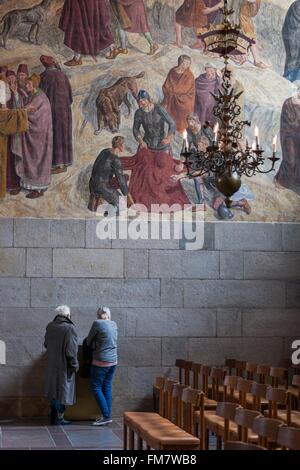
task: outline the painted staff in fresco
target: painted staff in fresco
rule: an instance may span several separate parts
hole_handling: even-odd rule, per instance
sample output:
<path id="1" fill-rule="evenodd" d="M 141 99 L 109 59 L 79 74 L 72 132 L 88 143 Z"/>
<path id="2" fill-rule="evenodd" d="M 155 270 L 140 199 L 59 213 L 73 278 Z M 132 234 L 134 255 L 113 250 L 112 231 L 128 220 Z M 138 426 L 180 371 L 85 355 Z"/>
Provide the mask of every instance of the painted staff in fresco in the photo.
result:
<path id="1" fill-rule="evenodd" d="M 163 90 L 164 98 L 162 104 L 175 121 L 177 131 L 181 133 L 186 129 L 186 117 L 194 110 L 195 100 L 195 78 L 190 68 L 191 64 L 191 58 L 185 54 L 178 57 L 178 65 L 170 70 L 166 79 L 163 85 Z"/>
<path id="2" fill-rule="evenodd" d="M 75 66 L 82 65 L 82 55 L 89 55 L 95 57 L 103 50 L 113 45 L 114 41 L 110 27 L 110 11 L 108 5 L 108 0 L 65 0 L 61 14 L 59 25 L 60 29 L 65 33 L 64 40 L 64 44 L 70 48 L 73 52 L 73 58 L 64 64 L 68 66 Z"/>
<path id="3" fill-rule="evenodd" d="M 153 40 L 150 31 L 145 5 L 143 0 L 109 0 L 111 6 L 113 21 L 114 21 L 117 34 L 118 47 L 113 47 L 110 52 L 106 57 L 108 59 L 115 59 L 120 54 L 128 54 L 128 49 L 127 47 L 128 43 L 127 32 L 132 33 L 139 33 L 143 35 L 148 43 L 150 48 L 148 55 L 154 55 L 158 49 L 158 45 Z"/>
<path id="4" fill-rule="evenodd" d="M 293 82 L 300 79 L 300 11 L 300 0 L 296 0 L 288 9 L 282 30 L 282 35 L 286 53 L 286 60 L 285 64 L 284 77 Z"/>
<path id="5" fill-rule="evenodd" d="M 300 109 L 300 81 L 298 81 L 296 86 L 298 86 L 296 95 L 287 99 L 284 103 L 282 109 L 281 116 L 280 135 L 282 151 L 282 161 L 278 172 L 275 178 L 275 184 L 277 188 L 286 188 L 294 190 L 299 193 L 300 189 Z"/>

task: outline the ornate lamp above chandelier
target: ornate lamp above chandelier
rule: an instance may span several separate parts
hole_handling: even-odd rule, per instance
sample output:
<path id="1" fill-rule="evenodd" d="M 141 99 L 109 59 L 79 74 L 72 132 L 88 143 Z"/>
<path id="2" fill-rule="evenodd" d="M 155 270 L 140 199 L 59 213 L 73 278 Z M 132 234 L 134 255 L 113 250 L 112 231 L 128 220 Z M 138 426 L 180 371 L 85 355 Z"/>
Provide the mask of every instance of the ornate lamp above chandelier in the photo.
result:
<path id="1" fill-rule="evenodd" d="M 242 176 L 252 177 L 257 173 L 265 174 L 275 170 L 275 163 L 280 159 L 276 157 L 277 136 L 273 141 L 273 155 L 267 159 L 271 162 L 271 169 L 264 170 L 265 159 L 263 155 L 264 151 L 259 144 L 259 128 L 255 127 L 255 141 L 250 148 L 248 141 L 242 142 L 243 137 L 243 130 L 245 126 L 251 126 L 250 121 L 239 121 L 235 119 L 242 113 L 237 101 L 243 92 L 235 94 L 231 81 L 231 72 L 228 66 L 229 54 L 245 54 L 252 43 L 250 39 L 246 46 L 246 38 L 242 35 L 238 26 L 231 23 L 229 17 L 234 14 L 234 10 L 229 10 L 227 0 L 225 0 L 222 11 L 224 18 L 223 26 L 217 30 L 211 30 L 201 37 L 205 44 L 206 50 L 223 56 L 225 66 L 223 70 L 222 86 L 217 95 L 213 94 L 216 104 L 213 110 L 217 123 L 214 128 L 214 142 L 204 151 L 189 151 L 186 133 L 184 137 L 183 148 L 181 153 L 189 177 L 199 176 L 209 173 L 215 174 L 217 188 L 225 197 L 227 208 L 232 204 L 231 197 L 240 189 Z"/>

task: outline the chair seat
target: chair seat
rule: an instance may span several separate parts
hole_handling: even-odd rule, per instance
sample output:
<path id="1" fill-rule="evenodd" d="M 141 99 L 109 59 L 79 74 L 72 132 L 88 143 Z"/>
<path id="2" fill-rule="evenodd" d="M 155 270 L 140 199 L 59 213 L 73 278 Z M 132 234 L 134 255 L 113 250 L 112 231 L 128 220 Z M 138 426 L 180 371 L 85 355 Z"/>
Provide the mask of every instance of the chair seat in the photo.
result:
<path id="1" fill-rule="evenodd" d="M 297 398 L 299 397 L 299 389 L 294 387 L 289 387 L 288 390 L 291 395 Z"/>
<path id="2" fill-rule="evenodd" d="M 212 432 L 217 434 L 219 429 L 219 425 L 221 425 L 224 421 L 224 419 L 223 418 L 216 415 L 214 411 L 207 411 L 204 416 L 205 424 L 205 428 L 209 429 Z"/>

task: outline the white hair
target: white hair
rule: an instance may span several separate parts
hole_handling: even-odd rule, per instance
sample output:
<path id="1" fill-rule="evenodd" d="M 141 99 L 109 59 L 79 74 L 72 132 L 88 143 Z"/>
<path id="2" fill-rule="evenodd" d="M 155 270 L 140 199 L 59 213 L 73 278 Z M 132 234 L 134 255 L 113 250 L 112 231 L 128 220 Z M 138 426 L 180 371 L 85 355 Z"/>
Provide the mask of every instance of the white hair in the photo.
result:
<path id="1" fill-rule="evenodd" d="M 109 308 L 104 306 L 102 306 L 98 309 L 97 314 L 97 315 L 99 319 L 110 320 L 111 318 L 111 312 Z"/>
<path id="2" fill-rule="evenodd" d="M 60 305 L 62 306 L 58 306 L 55 310 L 56 314 L 59 315 L 69 318 L 70 318 L 71 314 L 70 312 L 70 308 L 66 305 Z"/>

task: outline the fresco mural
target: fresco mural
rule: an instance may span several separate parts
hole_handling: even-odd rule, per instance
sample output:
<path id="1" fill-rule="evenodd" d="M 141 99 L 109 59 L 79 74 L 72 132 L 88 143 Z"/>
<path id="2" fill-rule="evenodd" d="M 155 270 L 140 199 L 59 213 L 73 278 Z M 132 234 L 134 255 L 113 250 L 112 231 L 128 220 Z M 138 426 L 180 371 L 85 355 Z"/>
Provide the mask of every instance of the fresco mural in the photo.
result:
<path id="1" fill-rule="evenodd" d="M 251 45 L 248 55 L 231 56 L 232 83 L 236 91 L 245 90 L 240 102 L 242 110 L 241 119 L 252 120 L 252 127 L 245 131 L 245 138 L 252 142 L 254 125 L 259 126 L 261 143 L 267 155 L 271 153 L 273 136 L 279 136 L 278 154 L 281 158 L 273 174 L 244 178 L 241 189 L 235 194 L 232 210 L 227 210 L 211 175 L 189 180 L 180 161 L 184 129 L 188 132 L 189 143 L 198 149 L 205 148 L 213 138 L 214 116 L 212 112 L 214 102 L 210 93 L 220 88 L 223 60 L 205 51 L 203 37 L 208 30 L 216 27 L 221 20 L 219 9 L 224 3 L 218 0 L 8 0 L 0 5 L 0 217 L 50 217 L 91 218 L 105 200 L 117 206 L 118 194 L 128 195 L 128 206 L 138 203 L 150 208 L 152 204 L 177 204 L 180 209 L 187 205 L 204 212 L 206 220 L 300 221 L 300 156 L 299 151 L 300 111 L 300 0 L 229 0 L 236 12 L 233 20 L 240 23 L 244 37 Z"/>

